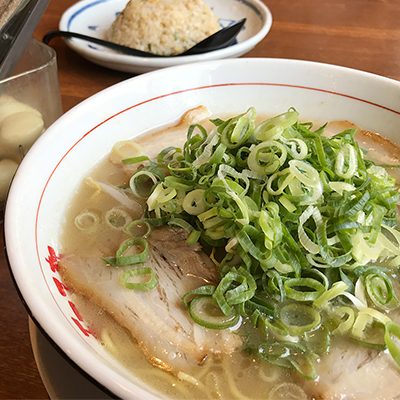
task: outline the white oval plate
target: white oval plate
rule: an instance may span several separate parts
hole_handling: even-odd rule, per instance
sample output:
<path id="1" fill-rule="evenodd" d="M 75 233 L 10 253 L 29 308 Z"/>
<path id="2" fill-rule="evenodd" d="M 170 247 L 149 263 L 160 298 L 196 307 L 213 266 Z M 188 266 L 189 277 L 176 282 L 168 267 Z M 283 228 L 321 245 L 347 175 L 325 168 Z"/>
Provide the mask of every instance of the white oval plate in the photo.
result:
<path id="1" fill-rule="evenodd" d="M 348 120 L 365 129 L 379 132 L 396 143 L 400 143 L 399 131 L 400 121 L 400 82 L 363 72 L 330 65 L 294 60 L 242 58 L 199 63 L 160 70 L 124 81 L 101 92 L 84 101 L 64 115 L 49 128 L 32 147 L 22 162 L 13 181 L 7 202 L 5 220 L 5 240 L 11 269 L 17 285 L 32 315 L 49 336 L 77 365 L 118 397 L 135 400 L 155 400 L 162 396 L 142 382 L 105 351 L 88 329 L 87 323 L 81 316 L 67 288 L 62 284 L 58 269 L 58 255 L 62 249 L 60 239 L 65 213 L 80 183 L 93 167 L 110 152 L 115 142 L 129 139 L 159 127 L 174 124 L 187 109 L 203 104 L 214 115 L 241 113 L 253 105 L 260 115 L 281 113 L 294 106 L 303 120 L 313 121 Z"/>
<path id="2" fill-rule="evenodd" d="M 110 49 L 78 39 L 67 39 L 66 44 L 72 49 L 88 60 L 105 67 L 130 73 L 141 73 L 166 67 L 200 61 L 239 57 L 249 51 L 266 36 L 272 26 L 272 15 L 268 8 L 259 0 L 205 0 L 217 16 L 222 27 L 227 26 L 245 17 L 247 22 L 237 38 L 237 43 L 226 48 L 198 55 L 156 58 L 140 57 L 121 54 Z M 106 32 L 116 17 L 125 7 L 127 0 L 82 0 L 66 10 L 60 19 L 59 30 L 69 31 L 103 39 Z"/>

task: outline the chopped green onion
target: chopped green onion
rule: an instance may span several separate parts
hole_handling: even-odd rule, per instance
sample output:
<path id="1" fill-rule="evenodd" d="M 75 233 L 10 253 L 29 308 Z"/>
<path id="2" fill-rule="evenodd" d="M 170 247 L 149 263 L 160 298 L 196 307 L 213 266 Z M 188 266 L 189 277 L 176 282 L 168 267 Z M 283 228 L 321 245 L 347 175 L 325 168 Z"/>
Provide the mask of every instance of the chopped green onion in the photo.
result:
<path id="1" fill-rule="evenodd" d="M 389 352 L 396 363 L 399 367 L 400 365 L 400 326 L 392 322 L 388 322 L 385 326 L 385 333 L 384 337 L 385 343 Z"/>
<path id="2" fill-rule="evenodd" d="M 398 301 L 395 296 L 393 286 L 391 281 L 385 273 L 380 271 L 379 273 L 371 273 L 366 275 L 364 279 L 365 287 L 369 297 L 376 306 L 381 309 L 388 309 L 398 305 Z"/>
<path id="3" fill-rule="evenodd" d="M 335 335 L 342 335 L 346 334 L 350 331 L 353 326 L 355 319 L 355 313 L 353 308 L 345 306 L 343 306 L 335 309 L 335 314 L 339 317 L 341 322 L 339 324 L 332 332 Z"/>
<path id="4" fill-rule="evenodd" d="M 348 289 L 348 285 L 344 282 L 343 281 L 339 281 L 334 283 L 330 289 L 322 293 L 314 302 L 315 307 L 320 308 L 324 307 L 325 306 L 333 299 L 340 295 Z"/>
<path id="5" fill-rule="evenodd" d="M 125 141 L 119 141 L 113 146 L 112 151 L 110 156 L 110 160 L 114 163 L 121 163 L 125 159 L 134 157 L 142 154 L 142 149 L 138 144 L 131 140 Z"/>
<path id="6" fill-rule="evenodd" d="M 181 228 L 188 232 L 189 234 L 186 241 L 188 245 L 192 245 L 196 243 L 200 237 L 201 233 L 193 228 L 188 222 L 180 218 L 171 218 L 169 222 L 168 221 L 168 225 L 176 226 Z"/>
<path id="7" fill-rule="evenodd" d="M 157 184 L 158 180 L 154 173 L 143 169 L 141 169 L 134 174 L 131 178 L 129 184 L 132 191 L 134 195 L 140 198 L 148 198 L 154 187 Z"/>
<path id="8" fill-rule="evenodd" d="M 130 235 L 136 237 L 143 237 L 145 238 L 150 235 L 151 231 L 151 227 L 150 223 L 144 220 L 134 220 L 126 225 L 123 230 Z"/>
<path id="9" fill-rule="evenodd" d="M 189 245 L 193 245 L 198 242 L 199 238 L 200 240 L 201 232 L 197 230 L 192 230 L 189 234 L 187 238 L 186 243 Z"/>
<path id="10" fill-rule="evenodd" d="M 148 210 L 150 211 L 154 210 L 159 209 L 160 206 L 167 203 L 174 198 L 177 194 L 177 192 L 175 188 L 169 187 L 165 187 L 163 183 L 159 183 L 156 187 L 150 196 L 148 197 L 147 202 Z"/>
<path id="11" fill-rule="evenodd" d="M 96 212 L 88 210 L 84 210 L 79 214 L 75 217 L 74 222 L 75 225 L 79 230 L 89 232 L 93 231 L 100 222 L 100 216 Z"/>
<path id="12" fill-rule="evenodd" d="M 309 398 L 302 388 L 297 384 L 286 382 L 282 382 L 284 383 L 275 384 L 269 392 L 267 400 L 288 400 L 286 399 L 306 400 Z"/>
<path id="13" fill-rule="evenodd" d="M 366 331 L 369 326 L 375 321 L 384 325 L 391 321 L 390 318 L 376 310 L 369 308 L 363 308 L 358 314 L 353 325 L 351 332 L 354 337 L 362 340 L 366 339 Z"/>
<path id="14" fill-rule="evenodd" d="M 336 157 L 335 170 L 337 175 L 342 178 L 347 179 L 351 178 L 355 173 L 357 169 L 357 157 L 355 149 L 351 144 L 347 143 L 342 146 L 342 147 L 339 151 Z"/>
<path id="15" fill-rule="evenodd" d="M 321 321 L 321 317 L 318 311 L 311 307 L 303 304 L 291 303 L 284 306 L 280 311 L 280 317 L 281 321 L 291 335 L 299 336 L 314 329 L 318 327 Z"/>
<path id="16" fill-rule="evenodd" d="M 400 201 L 400 194 L 394 180 L 383 168 L 364 158 L 364 153 L 355 140 L 356 130 L 351 128 L 331 137 L 324 136 L 325 125 L 315 130 L 311 123 L 299 122 L 299 114 L 293 109 L 258 123 L 254 108 L 249 108 L 246 112 L 225 120 L 220 118 L 211 120 L 213 126 L 209 132 L 200 124 L 190 125 L 185 144 L 180 148 L 169 147 L 159 153 L 155 160 L 144 160 L 138 151 L 130 162 L 147 161 L 131 176 L 130 187 L 133 194 L 146 200 L 145 231 L 146 236 L 150 226 L 171 225 L 186 230 L 188 244 L 202 243 L 220 272 L 220 281 L 213 285 L 207 284 L 189 292 L 183 299 L 194 319 L 201 325 L 219 329 L 239 323 L 239 314 L 251 328 L 260 330 L 255 336 L 250 332 L 247 344 L 255 349 L 259 357 L 278 365 L 292 369 L 308 379 L 315 379 L 317 358 L 329 351 L 331 335 L 342 335 L 362 345 L 382 350 L 385 340 L 392 348 L 393 358 L 400 357 L 394 346 L 400 336 L 398 329 L 392 326 L 389 311 L 398 309 L 400 304 L 396 294 L 398 269 L 400 262 L 400 232 L 397 219 L 397 205 Z M 117 255 L 105 260 L 112 265 L 127 265 L 147 258 L 146 245 L 129 242 L 121 245 Z M 124 230 L 139 235 L 139 226 L 131 222 Z"/>
<path id="17" fill-rule="evenodd" d="M 320 184 L 320 177 L 316 169 L 311 165 L 307 162 L 299 160 L 294 159 L 294 160 L 289 161 L 289 170 L 299 182 L 308 187 L 313 187 Z"/>
<path id="18" fill-rule="evenodd" d="M 329 329 L 322 325 L 319 328 L 305 333 L 304 336 L 306 343 L 307 348 L 314 353 L 322 356 L 329 353 L 330 349 L 331 341 L 331 334 Z"/>
<path id="19" fill-rule="evenodd" d="M 299 115 L 295 110 L 290 110 L 287 112 L 279 115 L 264 121 L 256 128 L 254 134 L 257 140 L 268 140 L 275 139 L 281 136 L 284 130 L 296 123 Z"/>
<path id="20" fill-rule="evenodd" d="M 256 288 L 256 283 L 252 275 L 243 268 L 241 267 L 238 269 L 232 268 L 221 280 L 213 293 L 213 297 L 216 301 L 225 315 L 231 315 L 233 312 L 233 305 L 239 304 L 251 299 L 254 295 Z"/>
<path id="21" fill-rule="evenodd" d="M 325 290 L 325 286 L 318 281 L 312 278 L 293 278 L 285 281 L 284 285 L 286 296 L 291 299 L 299 301 L 313 301 L 317 299 Z"/>
<path id="22" fill-rule="evenodd" d="M 132 221 L 132 217 L 127 212 L 120 208 L 116 207 L 109 209 L 105 214 L 105 220 L 108 226 L 109 226 L 114 229 L 119 230 L 124 230 L 128 224 Z"/>
<path id="23" fill-rule="evenodd" d="M 128 289 L 132 289 L 140 291 L 147 291 L 155 288 L 158 283 L 158 279 L 157 275 L 152 268 L 148 267 L 137 267 L 130 269 L 126 270 L 122 273 L 120 278 L 122 285 Z M 143 281 L 143 277 L 147 277 L 147 279 Z"/>
<path id="24" fill-rule="evenodd" d="M 221 142 L 227 147 L 231 149 L 238 147 L 247 141 L 253 133 L 255 123 L 254 122 L 256 113 L 254 108 L 250 108 L 245 114 L 235 117 L 218 127 L 218 131 L 220 132 L 221 136 Z"/>
<path id="25" fill-rule="evenodd" d="M 214 293 L 215 289 L 215 285 L 204 285 L 190 291 L 185 294 L 182 299 L 183 303 L 187 306 L 188 306 L 192 299 L 199 296 L 210 296 Z"/>
<path id="26" fill-rule="evenodd" d="M 258 352 L 261 357 L 274 364 L 287 368 L 293 367 L 296 370 L 306 379 L 314 379 L 317 377 L 316 368 L 316 361 L 317 357 L 311 352 L 302 346 L 294 343 L 286 342 L 280 343 L 266 343 L 259 346 Z"/>
<path id="27" fill-rule="evenodd" d="M 239 316 L 234 314 L 228 316 L 221 312 L 221 310 L 216 302 L 213 298 L 214 297 L 206 296 L 194 298 L 190 303 L 189 308 L 189 312 L 193 320 L 200 325 L 207 328 L 212 329 L 225 329 L 237 325 L 239 321 Z"/>
<path id="28" fill-rule="evenodd" d="M 198 215 L 204 213 L 208 208 L 204 198 L 205 190 L 201 189 L 196 189 L 186 194 L 185 198 L 183 199 L 182 206 L 187 213 L 191 215 Z"/>
<path id="29" fill-rule="evenodd" d="M 317 212 L 316 208 L 312 206 L 308 206 L 308 207 L 301 215 L 299 219 L 298 232 L 298 237 L 300 242 L 305 249 L 311 254 L 317 254 L 320 252 L 320 248 L 318 244 L 314 243 L 307 235 L 303 226 L 308 220 L 312 216 Z"/>
<path id="30" fill-rule="evenodd" d="M 134 164 L 139 163 L 144 161 L 148 161 L 150 159 L 146 156 L 137 156 L 135 157 L 127 158 L 122 160 L 122 163 L 125 164 L 129 165 L 130 164 Z"/>
<path id="31" fill-rule="evenodd" d="M 306 158 L 308 154 L 308 149 L 307 145 L 305 141 L 298 138 L 291 138 L 287 139 L 284 139 L 284 143 L 288 146 L 288 150 L 291 156 L 295 159 L 302 160 Z"/>
<path id="32" fill-rule="evenodd" d="M 255 146 L 250 148 L 250 153 L 247 160 L 250 170 L 260 175 L 265 174 L 270 174 L 274 173 L 285 163 L 287 156 L 287 151 L 286 147 L 282 144 L 276 141 L 265 141 Z"/>
<path id="33" fill-rule="evenodd" d="M 146 261 L 148 257 L 148 243 L 145 239 L 141 238 L 132 238 L 126 240 L 121 244 L 116 253 L 115 257 L 109 257 L 104 259 L 109 265 L 118 266 L 124 266 L 137 264 L 142 263 Z"/>
<path id="34" fill-rule="evenodd" d="M 349 192 L 355 191 L 356 189 L 357 188 L 353 185 L 345 182 L 333 181 L 332 181 L 328 183 L 328 184 L 331 189 L 341 195 L 346 191 Z"/>

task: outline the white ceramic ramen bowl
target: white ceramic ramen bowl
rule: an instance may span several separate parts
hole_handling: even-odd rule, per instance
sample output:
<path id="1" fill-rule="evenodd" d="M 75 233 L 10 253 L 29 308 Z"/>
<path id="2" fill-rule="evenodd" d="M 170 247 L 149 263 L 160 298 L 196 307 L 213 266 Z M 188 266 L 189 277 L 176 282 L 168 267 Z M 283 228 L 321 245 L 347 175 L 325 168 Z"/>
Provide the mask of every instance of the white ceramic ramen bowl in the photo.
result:
<path id="1" fill-rule="evenodd" d="M 213 113 L 240 113 L 253 105 L 262 114 L 281 113 L 293 106 L 299 111 L 302 119 L 325 121 L 348 119 L 361 127 L 379 132 L 400 144 L 400 82 L 362 72 L 335 66 L 301 61 L 273 59 L 236 59 L 193 64 L 161 70 L 128 80 L 99 93 L 77 106 L 54 123 L 32 148 L 18 170 L 9 195 L 5 219 L 6 246 L 12 271 L 19 289 L 33 316 L 60 348 L 81 368 L 116 395 L 123 398 L 146 400 L 157 398 L 156 392 L 130 375 L 119 363 L 106 353 L 93 336 L 87 332 L 87 326 L 80 316 L 61 281 L 57 271 L 57 257 L 60 247 L 59 238 L 66 210 L 80 182 L 101 159 L 106 156 L 115 142 L 134 137 L 152 129 L 176 122 L 185 111 L 200 104 L 206 105 Z"/>

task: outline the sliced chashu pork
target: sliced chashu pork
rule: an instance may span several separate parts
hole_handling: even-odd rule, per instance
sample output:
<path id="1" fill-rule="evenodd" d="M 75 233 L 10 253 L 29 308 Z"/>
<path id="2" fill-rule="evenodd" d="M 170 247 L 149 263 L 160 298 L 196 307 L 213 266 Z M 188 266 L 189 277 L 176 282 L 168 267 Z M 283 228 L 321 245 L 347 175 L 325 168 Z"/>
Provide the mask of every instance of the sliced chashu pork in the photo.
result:
<path id="1" fill-rule="evenodd" d="M 329 354 L 322 359 L 318 367 L 319 378 L 317 382 L 309 382 L 304 386 L 312 399 L 319 400 L 400 400 L 400 370 L 387 352 L 381 352 L 343 341 L 333 345 Z M 399 147 L 377 134 L 366 130 L 359 130 L 356 137 L 360 147 L 367 152 L 365 157 L 379 164 L 396 165 L 400 162 L 399 153 Z M 326 132 L 329 136 L 350 128 L 358 128 L 353 124 L 346 121 L 329 122 Z M 388 171 L 400 183 L 400 176 L 398 170 L 392 168 Z"/>
<path id="2" fill-rule="evenodd" d="M 400 399 L 400 370 L 391 358 L 389 354 L 343 341 L 339 343 L 334 343 L 329 354 L 323 357 L 318 367 L 319 379 L 315 382 L 306 382 L 304 387 L 311 399 L 320 400 L 389 400 Z"/>
<path id="3" fill-rule="evenodd" d="M 145 292 L 137 291 L 124 288 L 119 281 L 120 274 L 126 267 L 107 267 L 101 258 L 87 258 L 75 256 L 64 256 L 60 262 L 60 272 L 65 282 L 69 287 L 109 313 L 119 324 L 127 329 L 136 340 L 150 362 L 166 370 L 176 372 L 191 365 L 202 363 L 210 353 L 231 353 L 242 344 L 239 336 L 227 330 L 219 331 L 205 329 L 194 323 L 182 303 L 182 296 L 192 289 L 217 280 L 217 273 L 214 263 L 201 251 L 200 246 L 188 246 L 185 241 L 187 235 L 179 230 L 163 228 L 154 231 L 149 239 L 150 255 L 145 265 L 151 266 L 158 275 L 158 284 L 155 289 Z"/>
<path id="4" fill-rule="evenodd" d="M 331 136 L 341 132 L 347 129 L 357 129 L 357 133 L 355 137 L 360 147 L 365 153 L 365 158 L 374 162 L 379 165 L 394 166 L 393 168 L 388 167 L 386 168 L 389 174 L 395 178 L 398 184 L 400 184 L 400 175 L 399 168 L 395 167 L 400 164 L 400 146 L 375 132 L 361 129 L 349 121 L 334 121 L 328 123 L 324 133 L 328 136 Z"/>

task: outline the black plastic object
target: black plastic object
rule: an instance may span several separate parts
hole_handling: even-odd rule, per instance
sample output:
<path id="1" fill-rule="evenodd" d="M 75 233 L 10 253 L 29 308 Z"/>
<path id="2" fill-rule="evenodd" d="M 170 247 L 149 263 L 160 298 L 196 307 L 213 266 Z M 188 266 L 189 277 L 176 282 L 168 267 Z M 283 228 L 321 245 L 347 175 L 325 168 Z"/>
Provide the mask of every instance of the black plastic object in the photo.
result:
<path id="1" fill-rule="evenodd" d="M 48 0 L 21 0 L 15 10 L 10 17 L 0 29 L 0 80 L 9 76 L 18 60 L 32 37 L 32 33 L 45 10 L 48 4 Z"/>
<path id="2" fill-rule="evenodd" d="M 200 54 L 225 48 L 235 43 L 236 37 L 246 22 L 245 18 L 227 27 L 223 28 L 195 45 L 191 48 L 180 54 L 169 56 L 165 56 L 135 49 L 97 38 L 73 32 L 56 30 L 48 32 L 43 38 L 43 42 L 47 44 L 55 37 L 75 38 L 80 39 L 100 45 L 114 50 L 123 54 L 142 57 L 150 57 L 154 58 L 173 57 Z"/>

